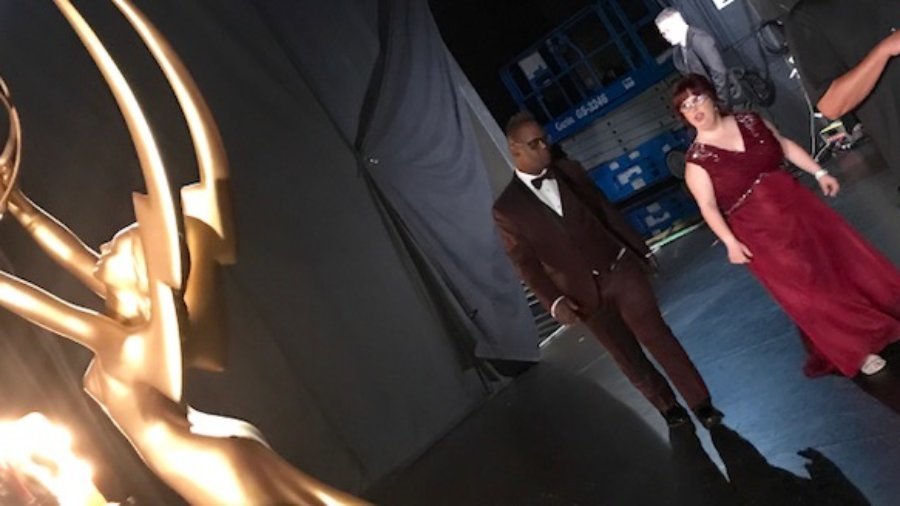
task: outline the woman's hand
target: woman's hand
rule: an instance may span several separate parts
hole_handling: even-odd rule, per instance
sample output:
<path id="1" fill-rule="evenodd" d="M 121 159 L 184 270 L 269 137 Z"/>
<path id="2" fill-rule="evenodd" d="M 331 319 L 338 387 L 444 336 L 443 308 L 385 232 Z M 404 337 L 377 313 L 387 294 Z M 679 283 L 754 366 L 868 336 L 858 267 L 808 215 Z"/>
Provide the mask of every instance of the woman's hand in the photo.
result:
<path id="1" fill-rule="evenodd" d="M 824 195 L 829 197 L 833 197 L 837 195 L 840 189 L 840 184 L 836 178 L 828 174 L 826 174 L 818 179 L 818 183 Z"/>
<path id="2" fill-rule="evenodd" d="M 750 262 L 753 256 L 753 255 L 747 246 L 735 239 L 736 240 L 726 243 L 726 245 L 729 261 L 734 264 L 746 264 Z"/>

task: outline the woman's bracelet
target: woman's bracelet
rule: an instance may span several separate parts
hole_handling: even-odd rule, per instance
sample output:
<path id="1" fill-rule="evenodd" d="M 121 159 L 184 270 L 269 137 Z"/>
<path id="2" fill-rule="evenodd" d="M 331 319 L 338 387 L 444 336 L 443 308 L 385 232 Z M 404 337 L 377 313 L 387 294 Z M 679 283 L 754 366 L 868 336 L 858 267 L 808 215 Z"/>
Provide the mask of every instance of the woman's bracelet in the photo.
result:
<path id="1" fill-rule="evenodd" d="M 818 181 L 819 180 L 830 173 L 827 170 L 823 168 L 824 169 L 820 169 L 813 174 L 815 179 Z"/>

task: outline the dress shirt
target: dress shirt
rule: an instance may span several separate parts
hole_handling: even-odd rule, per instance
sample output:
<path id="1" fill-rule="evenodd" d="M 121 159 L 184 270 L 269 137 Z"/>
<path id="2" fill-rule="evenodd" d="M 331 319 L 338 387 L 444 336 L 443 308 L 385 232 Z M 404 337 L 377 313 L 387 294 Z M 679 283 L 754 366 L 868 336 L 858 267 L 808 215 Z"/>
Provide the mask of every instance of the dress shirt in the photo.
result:
<path id="1" fill-rule="evenodd" d="M 555 178 L 547 179 L 543 181 L 540 189 L 535 188 L 531 181 L 544 175 L 549 170 L 545 168 L 540 174 L 529 174 L 516 169 L 515 174 L 525 185 L 531 191 L 546 205 L 552 209 L 557 215 L 562 216 L 563 212 L 560 194 L 557 180 Z"/>

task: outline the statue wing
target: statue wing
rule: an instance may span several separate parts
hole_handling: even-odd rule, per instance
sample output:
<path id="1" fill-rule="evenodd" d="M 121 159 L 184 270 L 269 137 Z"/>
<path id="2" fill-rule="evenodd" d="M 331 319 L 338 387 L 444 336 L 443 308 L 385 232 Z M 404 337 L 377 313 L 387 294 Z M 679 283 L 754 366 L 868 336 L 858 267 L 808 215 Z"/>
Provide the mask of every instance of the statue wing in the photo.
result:
<path id="1" fill-rule="evenodd" d="M 218 239 L 214 249 L 215 258 L 219 264 L 232 264 L 235 260 L 235 237 L 232 213 L 231 197 L 228 184 L 229 174 L 227 159 L 220 133 L 210 110 L 191 75 L 172 47 L 153 25 L 149 22 L 144 14 L 135 8 L 129 0 L 111 0 L 135 29 L 159 65 L 171 86 L 182 110 L 191 136 L 199 170 L 199 181 L 181 190 L 183 212 L 185 216 L 199 220 L 214 231 Z M 192 263 L 198 260 L 192 257 Z"/>
<path id="2" fill-rule="evenodd" d="M 179 218 L 163 162 L 156 141 L 145 116 L 130 86 L 113 59 L 88 23 L 68 0 L 54 0 L 55 4 L 68 21 L 98 67 L 109 87 L 122 113 L 133 142 L 146 185 L 146 195 L 135 193 L 133 197 L 136 217 L 147 264 L 151 302 L 151 316 L 147 331 L 151 337 L 144 343 L 138 376 L 173 400 L 179 401 L 182 395 L 183 373 L 181 350 L 182 327 L 179 316 L 176 291 L 181 290 L 184 276 L 179 229 Z"/>
<path id="3" fill-rule="evenodd" d="M 189 319 L 187 338 L 183 340 L 185 365 L 214 371 L 223 370 L 227 353 L 224 302 L 219 284 L 221 266 L 233 264 L 236 259 L 236 244 L 227 158 L 221 136 L 212 114 L 197 85 L 178 55 L 163 36 L 129 0 L 112 0 L 136 31 L 160 67 L 171 86 L 184 115 L 191 136 L 199 171 L 199 181 L 181 189 L 185 233 L 190 260 L 190 272 L 187 277 L 184 297 Z"/>

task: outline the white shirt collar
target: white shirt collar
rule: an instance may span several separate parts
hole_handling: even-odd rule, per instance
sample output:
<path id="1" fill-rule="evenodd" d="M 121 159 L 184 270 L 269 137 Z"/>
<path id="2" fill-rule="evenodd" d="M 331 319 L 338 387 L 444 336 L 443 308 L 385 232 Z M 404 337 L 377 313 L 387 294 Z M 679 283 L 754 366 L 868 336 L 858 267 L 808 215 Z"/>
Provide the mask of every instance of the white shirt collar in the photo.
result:
<path id="1" fill-rule="evenodd" d="M 545 180 L 540 189 L 535 188 L 532 181 L 547 174 L 549 169 L 546 168 L 538 174 L 530 174 L 517 170 L 515 171 L 516 175 L 534 195 L 557 214 L 563 216 L 562 204 L 557 183 L 554 179 L 549 179 Z"/>
<path id="2" fill-rule="evenodd" d="M 530 184 L 532 180 L 545 175 L 548 169 L 544 168 L 540 173 L 536 174 L 532 174 L 524 172 L 518 169 L 515 169 L 515 173 L 518 178 L 525 183 Z"/>

